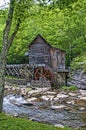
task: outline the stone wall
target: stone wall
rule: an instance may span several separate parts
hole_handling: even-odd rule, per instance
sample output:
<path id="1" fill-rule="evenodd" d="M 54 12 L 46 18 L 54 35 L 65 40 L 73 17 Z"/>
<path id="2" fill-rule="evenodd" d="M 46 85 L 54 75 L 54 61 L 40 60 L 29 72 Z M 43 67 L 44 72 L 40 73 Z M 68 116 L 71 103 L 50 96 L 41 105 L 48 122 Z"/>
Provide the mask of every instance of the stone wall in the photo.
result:
<path id="1" fill-rule="evenodd" d="M 40 77 L 40 79 L 38 80 L 33 80 L 31 81 L 31 85 L 34 87 L 51 87 L 51 85 L 49 81 L 48 81 L 44 78 Z"/>
<path id="2" fill-rule="evenodd" d="M 67 84 L 69 85 L 73 85 L 79 88 L 80 89 L 86 89 L 86 72 L 82 70 L 75 70 L 71 72 L 69 76 L 69 78 Z"/>

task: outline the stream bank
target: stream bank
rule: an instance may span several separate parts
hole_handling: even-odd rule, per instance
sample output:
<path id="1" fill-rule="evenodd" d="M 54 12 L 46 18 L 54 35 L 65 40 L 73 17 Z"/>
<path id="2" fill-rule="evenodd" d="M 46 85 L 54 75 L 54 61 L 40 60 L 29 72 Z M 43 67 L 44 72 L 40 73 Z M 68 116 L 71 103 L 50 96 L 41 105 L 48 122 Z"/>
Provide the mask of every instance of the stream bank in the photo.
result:
<path id="1" fill-rule="evenodd" d="M 53 125 L 62 127 L 67 126 L 78 129 L 81 128 L 85 129 L 86 127 L 86 90 L 83 90 L 79 89 L 74 91 L 70 90 L 60 90 L 62 89 L 54 90 L 52 92 L 51 88 L 48 87 L 44 88 L 37 88 L 34 90 L 30 89 L 32 88 L 27 88 L 27 87 L 23 85 L 13 86 L 5 84 L 5 91 L 3 107 L 3 111 L 6 113 L 13 115 L 13 116 L 24 117 L 34 121 L 51 124 Z"/>

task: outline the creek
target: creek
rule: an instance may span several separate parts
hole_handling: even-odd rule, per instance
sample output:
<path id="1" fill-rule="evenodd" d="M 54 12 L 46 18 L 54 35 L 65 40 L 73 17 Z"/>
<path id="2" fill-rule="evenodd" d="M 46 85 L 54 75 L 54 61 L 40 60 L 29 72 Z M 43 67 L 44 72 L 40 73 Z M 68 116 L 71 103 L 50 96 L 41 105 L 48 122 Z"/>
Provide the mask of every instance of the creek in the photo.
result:
<path id="1" fill-rule="evenodd" d="M 77 109 L 77 105 L 73 106 L 73 107 L 69 104 L 64 108 L 56 109 L 52 109 L 54 108 L 50 106 L 52 106 L 52 102 L 39 99 L 37 101 L 33 102 L 31 102 L 27 103 L 25 99 L 20 95 L 14 94 L 10 94 L 4 97 L 3 107 L 3 111 L 8 114 L 10 114 L 14 116 L 22 117 L 27 118 L 31 120 L 39 122 L 46 123 L 54 125 L 59 125 L 57 124 L 64 126 L 68 126 L 74 128 L 86 128 L 86 113 L 85 108 L 84 110 L 82 106 L 81 108 L 83 109 Z"/>

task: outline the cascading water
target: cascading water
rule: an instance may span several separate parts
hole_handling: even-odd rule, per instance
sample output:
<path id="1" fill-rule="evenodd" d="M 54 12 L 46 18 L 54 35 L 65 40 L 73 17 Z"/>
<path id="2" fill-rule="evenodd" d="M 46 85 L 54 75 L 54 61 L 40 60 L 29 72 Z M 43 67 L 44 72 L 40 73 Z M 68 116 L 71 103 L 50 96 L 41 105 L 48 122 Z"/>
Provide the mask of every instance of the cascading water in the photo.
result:
<path id="1" fill-rule="evenodd" d="M 72 111 L 70 112 L 64 109 L 60 110 L 55 110 L 51 109 L 50 104 L 45 101 L 39 101 L 32 103 L 27 103 L 27 101 L 20 95 L 11 95 L 13 94 L 6 96 L 4 98 L 3 107 L 3 111 L 6 113 L 8 113 L 15 116 L 23 117 L 28 118 L 35 121 L 46 123 L 53 124 L 51 125 L 61 124 L 65 126 L 65 125 L 68 126 L 75 128 L 79 128 L 84 126 L 85 125 L 80 116 L 81 116 L 79 111 L 78 110 Z"/>

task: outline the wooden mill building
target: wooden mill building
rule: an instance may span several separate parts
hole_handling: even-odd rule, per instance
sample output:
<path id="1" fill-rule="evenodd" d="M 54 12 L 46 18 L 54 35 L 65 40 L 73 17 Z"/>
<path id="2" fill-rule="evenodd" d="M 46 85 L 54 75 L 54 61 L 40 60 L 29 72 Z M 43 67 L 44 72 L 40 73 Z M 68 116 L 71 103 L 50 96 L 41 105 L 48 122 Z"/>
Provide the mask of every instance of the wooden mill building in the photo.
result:
<path id="1" fill-rule="evenodd" d="M 34 81 L 41 79 L 39 78 L 43 78 L 47 80 L 45 81 L 51 81 L 49 82 L 55 86 L 59 86 L 66 85 L 66 80 L 67 70 L 65 68 L 65 51 L 58 48 L 52 47 L 42 36 L 38 34 L 34 39 L 28 46 L 28 52 L 29 60 L 29 64 L 34 68 L 33 71 L 33 80 L 36 80 Z"/>

